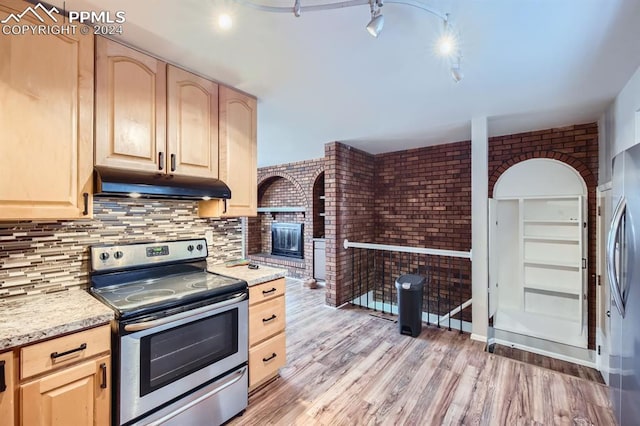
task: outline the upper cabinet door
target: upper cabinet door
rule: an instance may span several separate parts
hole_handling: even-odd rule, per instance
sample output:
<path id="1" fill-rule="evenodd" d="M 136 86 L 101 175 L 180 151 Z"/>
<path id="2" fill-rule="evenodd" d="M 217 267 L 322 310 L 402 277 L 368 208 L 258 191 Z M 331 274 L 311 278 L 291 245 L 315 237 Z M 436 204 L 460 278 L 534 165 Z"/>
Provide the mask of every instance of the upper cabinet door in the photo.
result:
<path id="1" fill-rule="evenodd" d="M 0 35 L 0 220 L 13 219 L 58 219 L 91 217 L 91 204 L 93 161 L 93 35 L 33 34 L 28 29 L 23 35 Z M 10 14 L 20 17 L 20 27 L 44 25 L 33 13 L 21 14 L 33 4 L 15 0 L 3 0 L 0 4 L 0 20 L 6 20 Z M 64 17 L 52 13 L 60 23 Z"/>
<path id="2" fill-rule="evenodd" d="M 256 137 L 257 119 L 257 103 L 256 99 L 230 88 L 222 86 L 220 90 L 220 179 L 226 183 L 231 189 L 232 198 L 226 202 L 226 210 L 223 203 L 215 201 L 200 202 L 200 215 L 204 217 L 215 216 L 228 217 L 257 216 L 257 141 Z"/>
<path id="3" fill-rule="evenodd" d="M 212 178 L 218 178 L 218 85 L 215 83 L 173 66 L 168 65 L 168 74 L 167 131 L 168 173 L 174 174 Z"/>
<path id="4" fill-rule="evenodd" d="M 167 154 L 165 150 L 166 106 L 166 63 L 142 53 L 101 37 L 96 37 L 96 119 L 95 164 L 124 169 L 165 172 L 167 163 Z"/>

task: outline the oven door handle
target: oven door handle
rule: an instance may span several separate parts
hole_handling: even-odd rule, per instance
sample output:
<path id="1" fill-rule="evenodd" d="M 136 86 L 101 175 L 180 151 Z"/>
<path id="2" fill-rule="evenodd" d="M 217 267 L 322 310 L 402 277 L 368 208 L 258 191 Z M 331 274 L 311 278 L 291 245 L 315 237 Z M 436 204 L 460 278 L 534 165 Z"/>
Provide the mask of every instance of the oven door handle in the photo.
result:
<path id="1" fill-rule="evenodd" d="M 164 318 L 125 325 L 123 330 L 130 332 L 140 331 L 163 325 L 201 314 L 207 312 L 238 303 L 247 297 L 247 293 L 242 293 L 232 298 L 212 305 L 207 305 L 199 308 L 187 311 Z"/>
<path id="2" fill-rule="evenodd" d="M 203 395 L 172 412 L 167 414 L 160 418 L 152 422 L 147 424 L 147 426 L 159 426 L 186 411 L 217 393 L 234 384 L 240 380 L 245 374 L 247 370 L 247 367 L 243 367 L 242 369 L 235 372 L 228 377 L 222 380 L 219 386 Z"/>

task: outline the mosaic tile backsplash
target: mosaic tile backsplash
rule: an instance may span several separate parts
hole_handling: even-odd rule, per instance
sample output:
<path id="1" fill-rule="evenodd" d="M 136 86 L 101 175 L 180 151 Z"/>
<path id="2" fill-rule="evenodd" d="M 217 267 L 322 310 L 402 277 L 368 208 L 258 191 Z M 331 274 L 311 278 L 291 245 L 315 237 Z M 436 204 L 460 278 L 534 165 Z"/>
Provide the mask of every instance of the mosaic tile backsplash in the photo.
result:
<path id="1" fill-rule="evenodd" d="M 0 222 L 0 299 L 21 298 L 75 288 L 89 288 L 89 247 L 98 244 L 118 244 L 134 242 L 146 242 L 195 238 L 204 238 L 206 231 L 212 231 L 214 241 L 208 245 L 210 265 L 242 257 L 242 227 L 240 219 L 202 219 L 197 216 L 197 203 L 156 200 L 136 200 L 95 197 L 94 202 L 94 219 L 88 220 L 33 222 L 29 221 L 15 222 Z"/>

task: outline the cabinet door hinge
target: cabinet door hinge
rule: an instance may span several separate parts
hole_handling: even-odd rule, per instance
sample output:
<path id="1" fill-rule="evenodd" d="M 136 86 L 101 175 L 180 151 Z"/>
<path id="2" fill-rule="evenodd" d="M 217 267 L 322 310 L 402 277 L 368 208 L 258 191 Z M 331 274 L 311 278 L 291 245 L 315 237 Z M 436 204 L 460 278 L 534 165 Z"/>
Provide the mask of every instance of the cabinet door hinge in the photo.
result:
<path id="1" fill-rule="evenodd" d="M 586 258 L 582 258 L 582 269 L 586 269 L 587 267 L 587 260 Z"/>
<path id="2" fill-rule="evenodd" d="M 600 355 L 601 355 L 601 345 L 598 345 L 597 348 L 597 354 Z"/>
<path id="3" fill-rule="evenodd" d="M 599 285 L 600 287 L 602 283 L 601 282 L 601 277 L 602 279 L 601 275 L 597 275 L 596 278 L 598 287 Z"/>
<path id="4" fill-rule="evenodd" d="M 601 206 L 598 206 L 597 209 L 597 215 L 600 216 L 601 216 Z"/>

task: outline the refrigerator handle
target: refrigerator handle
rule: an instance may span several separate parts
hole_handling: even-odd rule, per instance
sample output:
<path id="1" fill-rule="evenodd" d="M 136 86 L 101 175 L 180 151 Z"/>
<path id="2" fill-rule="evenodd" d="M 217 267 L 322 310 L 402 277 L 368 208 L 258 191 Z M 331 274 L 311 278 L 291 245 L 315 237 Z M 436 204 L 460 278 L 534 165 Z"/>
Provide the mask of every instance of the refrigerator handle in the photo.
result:
<path id="1" fill-rule="evenodd" d="M 616 239 L 623 218 L 626 210 L 626 200 L 623 196 L 619 201 L 614 211 L 612 222 L 607 241 L 606 259 L 607 261 L 607 270 L 611 292 L 613 296 L 615 304 L 621 316 L 624 318 L 625 314 L 625 309 L 622 298 L 621 290 L 621 286 L 617 279 L 615 259 Z"/>

